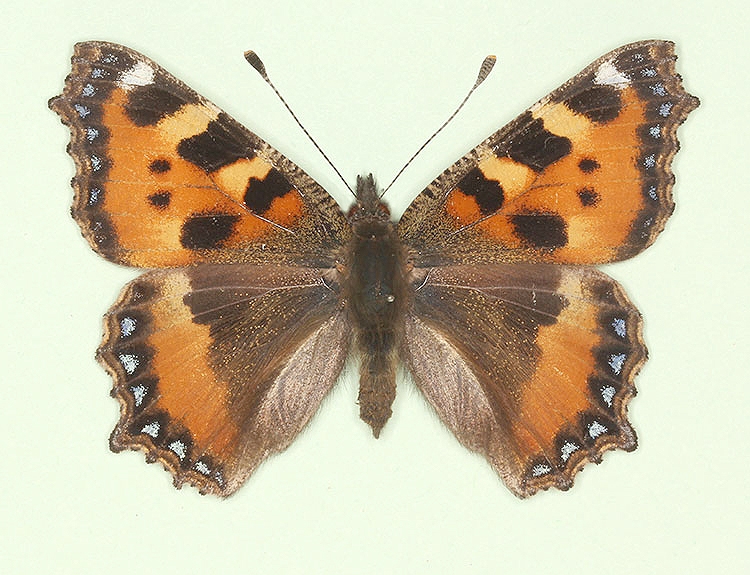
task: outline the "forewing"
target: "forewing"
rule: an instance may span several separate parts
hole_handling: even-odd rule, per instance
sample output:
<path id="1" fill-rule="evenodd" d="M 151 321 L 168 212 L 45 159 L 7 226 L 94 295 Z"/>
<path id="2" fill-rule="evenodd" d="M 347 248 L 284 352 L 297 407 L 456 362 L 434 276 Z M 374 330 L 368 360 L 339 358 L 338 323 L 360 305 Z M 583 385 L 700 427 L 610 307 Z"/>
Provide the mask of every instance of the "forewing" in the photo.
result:
<path id="1" fill-rule="evenodd" d="M 552 486 L 568 490 L 577 471 L 588 461 L 599 462 L 602 452 L 617 448 L 633 450 L 637 440 L 626 415 L 628 401 L 636 392 L 632 381 L 646 357 L 639 314 L 617 282 L 594 269 L 544 264 L 499 264 L 480 267 L 454 266 L 432 269 L 416 292 L 413 314 L 408 315 L 402 355 L 419 388 L 462 444 L 486 457 L 516 496 L 525 497 Z"/>
<path id="2" fill-rule="evenodd" d="M 124 46 L 101 42 L 77 43 L 63 93 L 49 102 L 72 132 L 68 150 L 75 162 L 73 215 L 93 248 L 103 256 L 118 263 L 141 267 L 171 267 L 203 262 L 291 262 L 302 265 L 331 265 L 331 252 L 347 240 L 348 229 L 344 216 L 331 196 L 287 158 L 145 56 Z"/>
<path id="3" fill-rule="evenodd" d="M 437 178 L 415 200 L 399 222 L 400 235 L 412 249 L 417 266 L 456 262 L 497 261 L 532 261 L 581 264 L 609 262 L 630 257 L 651 245 L 673 210 L 671 162 L 679 147 L 675 130 L 700 102 L 685 91 L 674 67 L 673 43 L 654 40 L 627 45 L 608 53 L 476 147 Z"/>
<path id="4" fill-rule="evenodd" d="M 105 336 L 98 356 L 115 380 L 112 394 L 121 401 L 122 416 L 110 439 L 114 452 L 127 448 L 144 451 L 149 461 L 159 460 L 173 473 L 176 486 L 188 481 L 203 492 L 226 496 L 234 492 L 266 457 L 287 447 L 316 411 L 322 399 L 338 377 L 349 348 L 349 328 L 332 281 L 323 282 L 324 270 L 250 265 L 205 265 L 195 267 L 151 272 L 130 283 L 105 318 Z"/>

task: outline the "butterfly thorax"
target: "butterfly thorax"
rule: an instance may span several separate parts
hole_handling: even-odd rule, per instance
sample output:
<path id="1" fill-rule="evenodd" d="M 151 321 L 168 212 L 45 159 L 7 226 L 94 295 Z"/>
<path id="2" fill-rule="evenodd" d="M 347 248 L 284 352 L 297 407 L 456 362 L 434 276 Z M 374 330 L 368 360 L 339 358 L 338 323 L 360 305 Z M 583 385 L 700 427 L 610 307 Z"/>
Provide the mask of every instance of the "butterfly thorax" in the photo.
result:
<path id="1" fill-rule="evenodd" d="M 361 418 L 371 426 L 376 437 L 391 414 L 391 405 L 395 396 L 395 382 L 399 346 L 402 338 L 404 313 L 409 299 L 409 285 L 406 278 L 404 250 L 386 204 L 380 201 L 372 175 L 357 178 L 357 201 L 348 213 L 352 229 L 352 240 L 347 249 L 347 264 L 342 283 L 350 317 L 356 333 L 356 346 L 361 356 L 359 404 Z"/>

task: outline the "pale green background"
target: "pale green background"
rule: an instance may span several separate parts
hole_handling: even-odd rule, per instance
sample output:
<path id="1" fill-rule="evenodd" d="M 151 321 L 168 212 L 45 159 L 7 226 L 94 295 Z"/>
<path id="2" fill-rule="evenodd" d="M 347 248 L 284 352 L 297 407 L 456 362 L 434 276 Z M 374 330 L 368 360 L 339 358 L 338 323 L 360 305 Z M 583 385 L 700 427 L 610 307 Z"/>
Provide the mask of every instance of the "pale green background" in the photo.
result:
<path id="1" fill-rule="evenodd" d="M 2 46 L 2 195 L 0 232 L 2 297 L 0 435 L 0 572 L 9 573 L 505 573 L 748 573 L 748 283 L 748 10 L 745 2 L 599 1 L 288 2 L 214 1 L 203 3 L 174 2 L 4 2 L 0 15 Z M 286 453 L 265 463 L 238 494 L 226 502 L 173 488 L 168 474 L 136 453 L 110 454 L 106 439 L 118 416 L 118 404 L 108 396 L 111 380 L 92 358 L 101 332 L 100 318 L 133 272 L 105 262 L 89 249 L 69 215 L 73 163 L 64 151 L 69 135 L 45 103 L 61 90 L 74 41 L 96 39 L 120 42 L 144 52 L 286 153 L 346 204 L 349 196 L 241 55 L 248 48 L 256 49 L 297 113 L 348 179 L 368 169 L 386 182 L 462 98 L 485 54 L 497 53 L 498 67 L 464 112 L 412 166 L 388 196 L 397 213 L 447 164 L 603 53 L 624 43 L 656 36 L 676 41 L 686 87 L 704 101 L 679 132 L 683 148 L 675 161 L 677 210 L 657 244 L 636 259 L 609 267 L 643 313 L 651 358 L 641 373 L 631 415 L 642 445 L 634 454 L 608 453 L 602 465 L 586 467 L 570 493 L 544 493 L 524 502 L 514 498 L 482 459 L 465 451 L 442 426 L 407 380 L 400 386 L 394 416 L 377 442 L 357 416 L 356 384 L 350 370 L 309 427 Z"/>

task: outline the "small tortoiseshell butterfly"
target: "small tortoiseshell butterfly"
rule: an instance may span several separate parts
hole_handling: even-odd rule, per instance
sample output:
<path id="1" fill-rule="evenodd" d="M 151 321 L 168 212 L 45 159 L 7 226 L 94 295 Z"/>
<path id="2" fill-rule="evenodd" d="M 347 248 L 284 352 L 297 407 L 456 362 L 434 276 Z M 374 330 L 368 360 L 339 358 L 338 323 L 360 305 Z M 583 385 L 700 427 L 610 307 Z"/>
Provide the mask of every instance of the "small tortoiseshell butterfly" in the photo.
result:
<path id="1" fill-rule="evenodd" d="M 151 270 L 129 283 L 105 318 L 105 335 L 97 356 L 115 380 L 113 394 L 122 404 L 121 418 L 111 437 L 112 450 L 137 449 L 172 472 L 176 486 L 188 481 L 202 492 L 226 496 L 235 492 L 266 457 L 287 447 L 311 418 L 339 375 L 351 348 L 361 356 L 359 402 L 361 416 L 377 436 L 391 415 L 398 365 L 403 362 L 434 410 L 464 446 L 485 456 L 515 496 L 526 497 L 551 486 L 568 490 L 577 471 L 610 449 L 634 450 L 637 438 L 626 416 L 635 376 L 646 358 L 640 314 L 617 282 L 590 266 L 629 258 L 653 243 L 673 210 L 671 161 L 678 149 L 676 130 L 699 100 L 685 92 L 674 67 L 673 43 L 655 40 L 629 44 L 606 54 L 450 166 L 417 196 L 398 223 L 392 222 L 371 175 L 357 178 L 356 201 L 346 215 L 328 193 L 291 161 L 145 56 L 123 46 L 101 42 L 77 43 L 63 93 L 49 102 L 72 132 L 69 151 L 75 162 L 73 215 L 93 249 L 112 262 Z"/>

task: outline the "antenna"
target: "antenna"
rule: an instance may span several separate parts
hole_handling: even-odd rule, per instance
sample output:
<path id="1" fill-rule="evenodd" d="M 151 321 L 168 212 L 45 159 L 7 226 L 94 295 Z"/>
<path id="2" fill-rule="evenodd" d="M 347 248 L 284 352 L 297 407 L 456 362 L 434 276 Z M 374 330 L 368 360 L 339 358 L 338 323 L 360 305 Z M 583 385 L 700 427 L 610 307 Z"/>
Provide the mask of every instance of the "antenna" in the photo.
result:
<path id="1" fill-rule="evenodd" d="M 497 58 L 493 55 L 489 55 L 484 60 L 480 68 L 476 81 L 463 100 L 456 109 L 440 127 L 425 141 L 400 170 L 379 197 L 384 195 L 412 162 L 431 141 L 448 125 L 464 106 L 473 93 L 487 77 L 493 68 Z M 257 54 L 250 49 L 244 55 L 246 60 L 260 75 L 271 88 L 291 115 L 303 132 L 313 144 L 351 193 L 357 196 L 339 171 L 303 125 L 286 101 L 267 75 L 265 66 Z"/>
<path id="2" fill-rule="evenodd" d="M 253 50 L 245 52 L 244 56 L 246 60 L 260 75 L 272 89 L 304 133 L 316 148 L 338 176 L 352 195 L 357 196 L 339 171 L 303 125 L 294 112 L 274 85 L 268 76 L 264 65 L 260 58 Z"/>
<path id="3" fill-rule="evenodd" d="M 385 194 L 405 170 L 420 153 L 453 119 L 463 107 L 473 93 L 487 77 L 493 68 L 497 58 L 493 55 L 488 55 L 481 65 L 476 81 L 463 100 L 456 109 L 440 127 L 426 140 L 399 171 L 387 187 L 383 191 L 380 196 L 381 197 Z"/>

